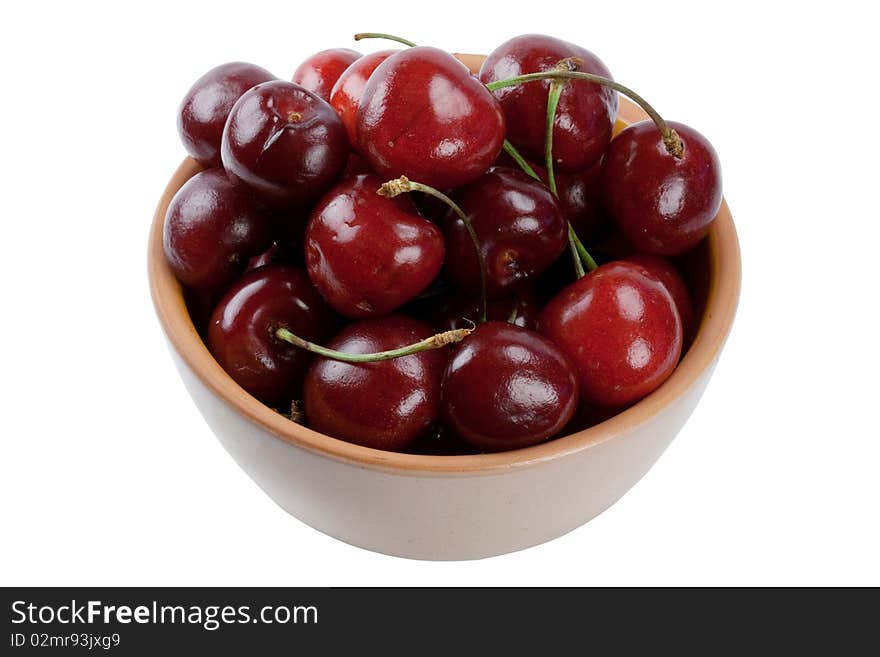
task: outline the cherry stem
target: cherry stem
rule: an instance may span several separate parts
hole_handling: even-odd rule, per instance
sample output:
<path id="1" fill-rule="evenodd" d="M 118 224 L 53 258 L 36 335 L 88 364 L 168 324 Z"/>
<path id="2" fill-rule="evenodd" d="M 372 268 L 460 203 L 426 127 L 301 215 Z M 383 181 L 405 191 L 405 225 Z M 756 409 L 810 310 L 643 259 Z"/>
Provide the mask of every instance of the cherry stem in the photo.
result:
<path id="1" fill-rule="evenodd" d="M 393 198 L 403 193 L 416 191 L 424 193 L 440 200 L 450 207 L 463 222 L 473 244 L 479 261 L 481 294 L 480 322 L 484 323 L 487 319 L 487 269 L 484 255 L 478 238 L 470 220 L 455 202 L 437 189 L 417 182 L 411 181 L 405 176 L 400 176 L 399 178 L 385 182 L 377 192 L 381 196 Z"/>
<path id="2" fill-rule="evenodd" d="M 437 334 L 412 344 L 392 350 L 363 354 L 346 353 L 324 347 L 303 339 L 293 333 L 286 328 L 282 327 L 275 330 L 275 336 L 279 339 L 300 348 L 330 359 L 346 362 L 355 363 L 377 362 L 406 356 L 425 351 L 436 349 L 459 342 L 469 335 L 475 329 L 465 328 L 452 330 Z"/>
<path id="3" fill-rule="evenodd" d="M 507 322 L 514 325 L 518 317 L 520 299 L 515 296 L 513 306 L 507 320 Z"/>
<path id="4" fill-rule="evenodd" d="M 354 40 L 359 41 L 363 39 L 370 39 L 377 38 L 389 40 L 397 42 L 410 47 L 416 47 L 416 44 L 404 38 L 393 35 L 382 33 L 359 33 L 354 35 Z"/>
<path id="5" fill-rule="evenodd" d="M 525 173 L 534 179 L 542 182 L 539 176 L 525 159 L 513 145 L 506 138 L 503 143 L 503 149 L 516 163 L 522 170 Z"/>
<path id="6" fill-rule="evenodd" d="M 490 91 L 529 82 L 544 80 L 564 80 L 569 79 L 580 80 L 594 83 L 611 88 L 630 98 L 645 111 L 658 127 L 667 151 L 676 158 L 681 158 L 684 148 L 681 138 L 666 122 L 648 102 L 638 94 L 627 87 L 615 81 L 605 77 L 577 70 L 555 69 L 547 71 L 526 74 L 492 82 L 486 85 Z M 574 63 L 578 58 L 567 58 Z"/>
<path id="7" fill-rule="evenodd" d="M 559 100 L 564 87 L 564 81 L 552 80 L 548 96 L 545 129 L 545 167 L 547 171 L 548 186 L 552 194 L 558 199 L 558 191 L 555 178 L 553 158 L 552 154 L 554 126 Z M 570 221 L 567 221 L 568 238 L 576 275 L 579 279 L 585 275 L 584 264 L 590 272 L 597 268 L 597 264 L 578 237 Z M 577 65 L 571 58 L 558 62 L 556 70 L 567 70 Z"/>

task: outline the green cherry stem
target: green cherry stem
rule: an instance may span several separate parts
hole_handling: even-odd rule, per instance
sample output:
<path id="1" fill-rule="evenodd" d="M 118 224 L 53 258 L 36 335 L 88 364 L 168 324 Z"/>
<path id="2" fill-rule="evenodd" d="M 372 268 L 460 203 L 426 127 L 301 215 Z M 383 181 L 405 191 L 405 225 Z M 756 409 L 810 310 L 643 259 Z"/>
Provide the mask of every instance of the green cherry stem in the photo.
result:
<path id="1" fill-rule="evenodd" d="M 577 70 L 561 69 L 557 68 L 552 70 L 526 74 L 489 83 L 485 86 L 491 91 L 524 83 L 543 80 L 579 80 L 596 83 L 613 89 L 628 97 L 641 107 L 655 123 L 660 131 L 665 146 L 668 152 L 676 158 L 680 158 L 684 148 L 682 140 L 675 130 L 669 127 L 667 123 L 651 105 L 637 93 L 617 82 L 605 77 Z M 568 58 L 574 61 L 578 58 Z"/>
<path id="2" fill-rule="evenodd" d="M 443 202 L 454 211 L 462 221 L 474 245 L 479 263 L 480 274 L 481 296 L 480 323 L 484 323 L 487 318 L 487 269 L 484 255 L 478 238 L 469 218 L 452 199 L 433 187 L 409 180 L 405 175 L 383 183 L 377 193 L 382 196 L 393 198 L 401 194 L 415 191 L 427 194 Z"/>
<path id="3" fill-rule="evenodd" d="M 394 41 L 410 47 L 416 47 L 416 44 L 404 38 L 393 35 L 382 33 L 359 33 L 354 35 L 354 40 L 359 41 L 363 39 L 372 39 L 376 38 Z"/>
<path id="4" fill-rule="evenodd" d="M 474 328 L 465 328 L 452 330 L 437 334 L 412 344 L 392 350 L 362 354 L 347 353 L 327 348 L 305 340 L 294 334 L 286 328 L 282 327 L 275 330 L 275 336 L 279 339 L 300 348 L 327 358 L 344 362 L 359 363 L 374 362 L 388 360 L 438 348 L 461 341 L 472 332 Z"/>
<path id="5" fill-rule="evenodd" d="M 560 97 L 565 83 L 560 79 L 551 81 L 548 97 L 545 130 L 545 165 L 547 172 L 548 186 L 552 194 L 558 198 L 558 191 L 555 178 L 553 157 L 552 156 L 554 124 Z M 597 268 L 597 264 L 578 237 L 570 221 L 567 221 L 568 238 L 576 275 L 579 279 L 585 275 L 584 264 L 588 270 L 592 271 Z M 560 70 L 567 70 L 571 63 L 567 60 L 562 60 L 556 67 Z"/>
<path id="6" fill-rule="evenodd" d="M 506 138 L 503 143 L 503 149 L 516 163 L 522 170 L 525 173 L 534 179 L 540 182 L 540 178 L 531 166 L 513 145 Z"/>

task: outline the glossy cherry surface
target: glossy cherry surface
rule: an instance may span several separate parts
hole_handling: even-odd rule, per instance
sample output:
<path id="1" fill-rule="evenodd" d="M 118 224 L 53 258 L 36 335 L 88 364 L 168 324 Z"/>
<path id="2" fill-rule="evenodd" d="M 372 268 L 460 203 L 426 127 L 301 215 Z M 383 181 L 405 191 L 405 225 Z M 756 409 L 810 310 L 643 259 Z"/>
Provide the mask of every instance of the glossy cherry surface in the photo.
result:
<path id="1" fill-rule="evenodd" d="M 495 168 L 455 193 L 453 197 L 474 228 L 486 263 L 488 293 L 492 298 L 508 295 L 513 288 L 551 266 L 565 249 L 567 242 L 567 227 L 559 205 L 546 186 L 513 169 Z M 447 248 L 446 275 L 461 289 L 471 290 L 478 289 L 480 279 L 479 258 L 464 223 L 456 214 L 449 212 L 444 223 L 444 233 Z"/>
<path id="2" fill-rule="evenodd" d="M 330 305 L 346 316 L 360 318 L 387 314 L 418 295 L 437 275 L 443 263 L 444 253 L 443 238 L 438 228 L 420 215 L 407 195 L 387 198 L 376 193 L 383 181 L 374 175 L 361 175 L 344 181 L 336 186 L 317 203 L 313 210 L 306 232 L 306 263 L 310 278 Z"/>
<path id="3" fill-rule="evenodd" d="M 277 207 L 286 207 L 305 204 L 317 198 L 334 183 L 345 166 L 349 155 L 349 146 L 343 125 L 334 110 L 320 97 L 290 82 L 275 81 L 259 85 L 245 93 L 233 107 L 224 130 L 222 145 L 222 161 L 227 171 L 250 186 L 266 201 Z"/>
<path id="4" fill-rule="evenodd" d="M 189 90 L 180 105 L 177 118 L 178 132 L 187 152 L 205 168 L 221 166 L 220 150 L 222 133 L 229 113 L 235 102 L 247 91 L 258 84 L 276 79 L 271 73 L 256 65 L 240 62 L 234 62 L 217 66 L 198 79 Z"/>
<path id="5" fill-rule="evenodd" d="M 608 145 L 618 109 L 617 93 L 609 88 L 585 81 L 569 81 L 561 94 L 554 123 L 553 150 L 555 166 L 568 171 L 582 170 L 597 162 Z M 571 57 L 579 58 L 578 70 L 610 78 L 610 73 L 598 57 L 580 46 L 549 36 L 530 34 L 510 39 L 494 50 L 483 63 L 479 75 L 481 81 L 488 83 L 529 73 L 553 70 L 560 60 Z M 547 103 L 550 81 L 544 80 L 499 89 L 494 92 L 502 107 L 507 121 L 507 138 L 530 158 L 543 163 Z"/>
<path id="6" fill-rule="evenodd" d="M 250 258 L 265 250 L 271 244 L 270 215 L 256 203 L 247 187 L 229 178 L 221 167 L 199 172 L 183 185 L 170 202 L 165 219 L 163 241 L 165 256 L 176 277 L 185 285 L 196 289 L 213 290 L 220 289 L 234 281 L 245 269 Z"/>
<path id="7" fill-rule="evenodd" d="M 642 121 L 626 128 L 612 141 L 602 164 L 602 185 L 605 204 L 613 219 L 627 237 L 640 251 L 664 255 L 677 255 L 692 249 L 709 231 L 722 202 L 722 187 L 720 163 L 713 147 L 700 133 L 685 125 L 669 121 L 669 126 L 677 131 L 684 145 L 682 156 L 678 158 L 670 154 L 664 145 L 658 128 L 651 121 Z"/>
<path id="8" fill-rule="evenodd" d="M 634 263 L 616 261 L 602 266 L 568 286 L 549 302 L 540 315 L 540 331 L 563 349 L 574 365 L 580 381 L 582 398 L 588 403 L 603 406 L 622 406 L 637 401 L 657 388 L 667 379 L 677 364 L 682 348 L 682 325 L 672 297 L 663 284 Z"/>
<path id="9" fill-rule="evenodd" d="M 433 47 L 416 47 L 401 51 L 389 57 L 377 67 L 365 86 L 358 109 L 357 123 L 358 143 L 363 154 L 380 175 L 389 179 L 404 175 L 415 181 L 441 189 L 453 188 L 472 181 L 485 172 L 498 156 L 504 139 L 504 117 L 498 103 L 489 91 L 452 55 Z"/>
<path id="10" fill-rule="evenodd" d="M 444 420 L 449 427 L 470 444 L 487 451 L 499 451 L 525 447 L 539 443 L 556 434 L 569 422 L 578 405 L 578 383 L 574 369 L 562 351 L 538 333 L 503 322 L 492 321 L 481 325 L 457 346 L 444 372 L 442 387 L 442 410 Z"/>
<path id="11" fill-rule="evenodd" d="M 341 74 L 330 92 L 329 101 L 332 107 L 336 110 L 345 126 L 352 147 L 357 149 L 357 112 L 364 89 L 369 78 L 378 66 L 390 56 L 400 51 L 392 49 L 374 52 L 365 55 L 352 64 Z"/>
<path id="12" fill-rule="evenodd" d="M 332 88 L 344 71 L 363 55 L 358 52 L 350 49 L 340 48 L 334 48 L 321 51 L 306 59 L 295 71 L 291 81 L 316 94 L 324 100 L 329 101 Z"/>
<path id="13" fill-rule="evenodd" d="M 660 256 L 645 254 L 636 254 L 625 259 L 629 262 L 633 262 L 642 267 L 645 272 L 653 276 L 663 284 L 672 297 L 681 320 L 685 345 L 689 342 L 695 333 L 696 323 L 695 313 L 691 296 L 687 286 L 680 273 L 670 261 Z"/>
<path id="14" fill-rule="evenodd" d="M 318 357 L 308 371 L 304 385 L 304 405 L 307 423 L 315 430 L 339 439 L 378 449 L 403 451 L 435 423 L 439 416 L 440 382 L 448 353 L 442 349 L 422 352 L 394 359 L 369 363 L 349 363 Z M 429 337 L 432 331 L 423 323 L 402 315 L 392 315 L 381 318 L 358 321 L 349 325 L 326 346 L 348 353 L 371 353 L 398 348 Z"/>
<path id="15" fill-rule="evenodd" d="M 247 273 L 226 294 L 213 311 L 209 325 L 207 344 L 215 359 L 238 384 L 257 399 L 269 405 L 285 403 L 298 396 L 306 370 L 312 359 L 312 354 L 276 338 L 275 331 L 279 328 L 286 328 L 304 339 L 317 342 L 324 341 L 336 326 L 336 317 L 311 285 L 305 272 L 301 268 L 284 265 L 268 265 Z"/>

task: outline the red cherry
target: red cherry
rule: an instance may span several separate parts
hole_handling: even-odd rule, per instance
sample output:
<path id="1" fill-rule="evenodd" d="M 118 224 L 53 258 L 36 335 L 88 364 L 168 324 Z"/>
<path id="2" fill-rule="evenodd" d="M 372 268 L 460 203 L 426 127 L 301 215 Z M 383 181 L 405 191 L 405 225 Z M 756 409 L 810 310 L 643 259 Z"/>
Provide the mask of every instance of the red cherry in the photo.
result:
<path id="1" fill-rule="evenodd" d="M 481 325 L 457 347 L 450 359 L 443 377 L 442 390 L 442 409 L 444 420 L 455 432 L 472 445 L 487 451 L 509 450 L 537 444 L 558 433 L 570 420 L 576 409 L 578 401 L 578 383 L 574 369 L 560 349 L 538 333 L 503 322 L 492 321 Z"/>
<path id="2" fill-rule="evenodd" d="M 567 227 L 557 201 L 545 186 L 522 173 L 511 169 L 495 168 L 454 194 L 454 199 L 470 220 L 483 252 L 487 270 L 487 292 L 492 298 L 508 295 L 514 287 L 550 267 L 565 249 L 567 244 Z M 472 290 L 480 284 L 479 260 L 464 222 L 451 211 L 443 224 L 447 247 L 446 274 L 459 288 Z"/>
<path id="3" fill-rule="evenodd" d="M 314 208 L 306 232 L 306 264 L 312 281 L 331 306 L 344 315 L 357 318 L 387 314 L 418 295 L 437 275 L 442 265 L 444 254 L 443 237 L 436 226 L 419 215 L 411 200 L 406 195 L 388 198 L 376 194 L 383 180 L 371 175 L 362 175 L 342 182 L 321 199 Z"/>
<path id="4" fill-rule="evenodd" d="M 381 63 L 370 77 L 363 92 L 358 111 L 357 126 L 359 148 L 375 170 L 386 179 L 404 175 L 415 181 L 440 189 L 453 188 L 472 181 L 485 172 L 498 156 L 504 139 L 504 118 L 498 103 L 489 91 L 452 55 L 432 47 L 414 47 L 394 54 Z"/>
<path id="5" fill-rule="evenodd" d="M 277 338 L 275 333 L 278 328 L 286 328 L 307 340 L 322 342 L 335 325 L 336 319 L 301 269 L 285 265 L 269 265 L 249 272 L 227 292 L 213 311 L 209 326 L 207 344 L 215 359 L 240 386 L 262 402 L 270 405 L 289 401 L 298 395 L 305 372 L 312 359 L 311 354 Z"/>
<path id="6" fill-rule="evenodd" d="M 540 331 L 562 348 L 572 361 L 578 373 L 583 399 L 589 403 L 602 406 L 622 406 L 637 401 L 659 387 L 674 370 L 682 349 L 682 326 L 674 301 L 664 285 L 637 264 L 617 260 L 601 266 L 561 291 L 543 310 L 540 317 Z"/>
<path id="7" fill-rule="evenodd" d="M 583 170 L 574 172 L 555 171 L 555 179 L 557 187 L 558 201 L 566 220 L 570 223 L 581 240 L 592 242 L 596 239 L 604 236 L 610 229 L 610 222 L 603 208 L 601 194 L 601 161 Z M 519 165 L 504 151 L 497 161 L 499 166 L 517 169 Z M 547 173 L 543 167 L 534 163 L 529 164 L 542 182 L 547 185 Z"/>
<path id="8" fill-rule="evenodd" d="M 228 172 L 251 186 L 260 196 L 273 205 L 283 207 L 306 204 L 318 197 L 334 183 L 346 164 L 349 152 L 348 142 L 341 122 L 333 109 L 318 96 L 290 82 L 275 81 L 258 85 L 244 94 L 234 106 L 225 127 L 222 142 L 222 161 Z"/>
<path id="9" fill-rule="evenodd" d="M 672 121 L 667 124 L 678 133 L 683 143 L 683 152 L 680 158 L 669 153 L 663 142 L 660 131 L 652 121 L 642 121 L 627 127 L 612 142 L 602 164 L 602 187 L 606 206 L 613 219 L 633 244 L 641 251 L 663 255 L 677 255 L 690 250 L 708 233 L 722 201 L 722 190 L 720 164 L 716 152 L 707 139 L 690 127 Z"/>
<path id="10" fill-rule="evenodd" d="M 324 100 L 329 101 L 332 88 L 344 71 L 362 56 L 359 52 L 350 49 L 340 48 L 322 50 L 308 58 L 297 68 L 292 77 L 292 82 L 316 94 Z"/>
<path id="11" fill-rule="evenodd" d="M 670 261 L 659 256 L 644 254 L 636 254 L 625 259 L 642 267 L 645 272 L 653 276 L 662 283 L 670 294 L 678 311 L 682 324 L 684 343 L 687 344 L 693 336 L 695 329 L 695 315 L 691 296 L 686 284 L 680 273 Z"/>
<path id="12" fill-rule="evenodd" d="M 207 290 L 219 290 L 234 281 L 246 268 L 249 258 L 265 250 L 271 242 L 270 218 L 266 211 L 256 204 L 248 188 L 230 179 L 222 169 L 216 168 L 198 173 L 185 183 L 175 195 L 168 206 L 164 227 L 163 244 L 166 258 L 176 277 L 186 286 Z"/>
<path id="13" fill-rule="evenodd" d="M 356 124 L 358 107 L 365 87 L 369 78 L 378 66 L 390 56 L 400 51 L 392 49 L 374 52 L 363 56 L 346 69 L 340 76 L 330 92 L 329 101 L 332 107 L 336 110 L 345 126 L 352 147 L 357 149 L 357 128 Z"/>
<path id="14" fill-rule="evenodd" d="M 561 94 L 554 124 L 553 151 L 555 167 L 568 171 L 583 170 L 597 162 L 608 145 L 617 113 L 618 99 L 615 90 L 593 83 L 576 81 L 567 83 Z M 610 78 L 609 70 L 593 53 L 579 46 L 548 36 L 530 34 L 512 38 L 494 50 L 483 63 L 479 75 L 481 82 L 488 83 L 525 74 L 552 70 L 563 58 L 578 57 L 578 70 Z M 546 80 L 497 89 L 494 93 L 500 102 L 507 122 L 507 138 L 532 160 L 543 161 L 547 104 L 550 82 Z"/>
<path id="15" fill-rule="evenodd" d="M 440 381 L 447 356 L 446 350 L 432 350 L 384 361 L 365 363 L 350 363 L 318 357 L 308 372 L 304 384 L 304 405 L 307 423 L 315 430 L 339 439 L 378 449 L 403 452 L 439 418 Z M 393 315 L 382 318 L 358 321 L 348 326 L 328 344 L 329 348 L 348 353 L 370 353 L 398 348 L 429 337 L 431 330 L 422 323 L 402 315 Z"/>
<path id="16" fill-rule="evenodd" d="M 258 84 L 276 79 L 270 72 L 253 64 L 234 62 L 215 67 L 196 81 L 186 94 L 180 106 L 177 118 L 178 132 L 187 152 L 205 168 L 218 167 L 221 163 L 220 153 L 222 132 L 229 113 L 236 101 L 247 91 Z"/>

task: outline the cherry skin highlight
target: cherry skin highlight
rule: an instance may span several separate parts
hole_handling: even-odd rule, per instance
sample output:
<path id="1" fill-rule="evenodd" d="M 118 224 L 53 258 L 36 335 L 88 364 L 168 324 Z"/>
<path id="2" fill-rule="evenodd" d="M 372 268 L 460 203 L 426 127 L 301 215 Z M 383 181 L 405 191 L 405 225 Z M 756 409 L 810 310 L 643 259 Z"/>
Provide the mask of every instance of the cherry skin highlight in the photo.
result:
<path id="1" fill-rule="evenodd" d="M 384 361 L 365 363 L 349 363 L 318 357 L 306 375 L 304 386 L 304 404 L 306 419 L 312 429 L 339 439 L 377 449 L 403 452 L 438 420 L 440 401 L 440 381 L 447 357 L 446 350 L 431 350 Z M 390 315 L 382 318 L 363 320 L 349 325 L 328 344 L 329 348 L 348 353 L 371 353 L 398 348 L 429 337 L 431 330 L 422 323 L 402 315 Z"/>
<path id="2" fill-rule="evenodd" d="M 404 175 L 412 180 L 440 189 L 454 188 L 474 180 L 487 170 L 499 155 L 504 139 L 504 117 L 498 103 L 489 91 L 452 55 L 432 47 L 414 47 L 394 54 L 381 63 L 369 78 L 360 100 L 357 117 L 357 139 L 361 152 L 380 176 L 389 179 Z"/>
<path id="3" fill-rule="evenodd" d="M 542 311 L 540 318 L 540 332 L 559 346 L 570 358 L 578 374 L 583 401 L 590 404 L 615 407 L 624 406 L 639 400 L 657 388 L 669 377 L 680 359 L 683 338 L 681 322 L 672 297 L 663 284 L 635 263 L 616 261 L 601 266 L 559 292 Z"/>
<path id="4" fill-rule="evenodd" d="M 268 265 L 247 273 L 224 296 L 213 311 L 208 328 L 207 345 L 217 362 L 242 388 L 267 405 L 281 404 L 298 397 L 304 375 L 313 358 L 311 354 L 277 338 L 275 333 L 278 328 L 285 328 L 307 340 L 321 342 L 331 334 L 338 320 L 311 284 L 303 269 L 286 265 Z"/>
<path id="5" fill-rule="evenodd" d="M 344 71 L 362 56 L 359 52 L 350 49 L 340 48 L 322 50 L 308 58 L 297 68 L 292 77 L 292 82 L 299 85 L 317 95 L 325 101 L 329 101 L 332 88 Z"/>
<path id="6" fill-rule="evenodd" d="M 580 171 L 599 161 L 610 140 L 618 107 L 618 96 L 614 90 L 591 82 L 568 81 L 561 94 L 554 123 L 553 152 L 555 167 L 567 171 Z M 553 70 L 561 60 L 572 57 L 577 58 L 577 70 L 610 78 L 610 73 L 601 60 L 588 50 L 574 44 L 544 35 L 528 34 L 508 40 L 493 51 L 483 63 L 479 75 L 481 82 L 488 83 L 531 73 Z M 544 80 L 498 89 L 493 92 L 503 108 L 507 127 L 507 138 L 530 159 L 543 162 L 547 103 L 550 81 Z"/>
<path id="7" fill-rule="evenodd" d="M 445 423 L 458 435 L 472 445 L 486 451 L 499 451 L 520 448 L 540 443 L 556 434 L 569 422 L 578 405 L 578 382 L 574 369 L 562 351 L 538 333 L 503 322 L 492 321 L 481 325 L 454 350 L 444 373 L 442 387 L 442 410 Z"/>
<path id="8" fill-rule="evenodd" d="M 258 85 L 244 94 L 235 104 L 224 129 L 221 152 L 224 166 L 229 173 L 247 184 L 265 201 L 278 208 L 304 205 L 318 197 L 334 183 L 345 166 L 349 155 L 348 142 L 343 125 L 333 109 L 318 96 L 293 83 L 276 81 Z"/>
<path id="9" fill-rule="evenodd" d="M 496 168 L 454 193 L 453 198 L 470 221 L 477 236 L 487 267 L 487 293 L 494 298 L 509 295 L 513 288 L 551 266 L 567 247 L 567 227 L 559 205 L 546 186 L 513 169 Z M 480 264 L 472 241 L 461 218 L 450 211 L 443 224 L 447 247 L 446 274 L 460 289 L 473 289 L 480 281 Z"/>
<path id="10" fill-rule="evenodd" d="M 339 312 L 349 317 L 360 318 L 387 314 L 414 298 L 428 286 L 438 274 L 444 260 L 444 247 L 442 235 L 436 226 L 419 215 L 408 195 L 387 198 L 376 193 L 383 181 L 374 175 L 360 175 L 340 183 L 321 199 L 314 208 L 306 231 L 306 264 L 310 278 L 329 304 Z"/>
<path id="11" fill-rule="evenodd" d="M 643 252 L 664 255 L 678 255 L 690 250 L 707 235 L 723 201 L 720 163 L 713 147 L 700 133 L 682 124 L 669 122 L 669 126 L 679 134 L 684 146 L 682 157 L 676 158 L 667 151 L 657 127 L 651 121 L 643 121 L 626 127 L 612 142 L 602 163 L 602 187 L 605 204 L 614 221 L 636 248 Z"/>
<path id="12" fill-rule="evenodd" d="M 245 270 L 249 259 L 265 250 L 271 243 L 270 215 L 256 203 L 247 187 L 229 178 L 221 168 L 214 168 L 197 173 L 180 188 L 169 204 L 164 224 L 163 245 L 166 258 L 175 275 L 184 285 L 200 290 L 219 290 L 231 283 Z"/>
<path id="13" fill-rule="evenodd" d="M 261 67 L 241 62 L 235 62 L 217 66 L 198 79 L 189 90 L 180 105 L 177 118 L 178 132 L 187 152 L 205 168 L 218 167 L 221 163 L 220 151 L 223 129 L 230 111 L 237 100 L 247 91 L 258 84 L 276 79 L 271 73 Z"/>
<path id="14" fill-rule="evenodd" d="M 370 53 L 357 60 L 342 73 L 334 85 L 330 93 L 329 102 L 339 115 L 347 131 L 352 148 L 357 149 L 357 114 L 359 105 L 364 89 L 369 78 L 378 66 L 390 56 L 400 51 L 392 49 Z"/>

